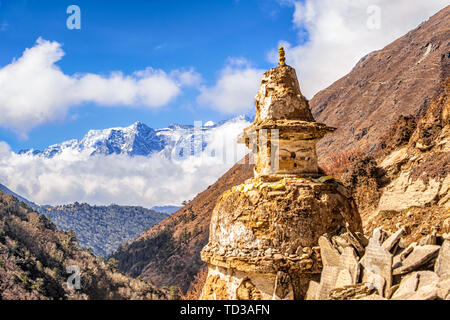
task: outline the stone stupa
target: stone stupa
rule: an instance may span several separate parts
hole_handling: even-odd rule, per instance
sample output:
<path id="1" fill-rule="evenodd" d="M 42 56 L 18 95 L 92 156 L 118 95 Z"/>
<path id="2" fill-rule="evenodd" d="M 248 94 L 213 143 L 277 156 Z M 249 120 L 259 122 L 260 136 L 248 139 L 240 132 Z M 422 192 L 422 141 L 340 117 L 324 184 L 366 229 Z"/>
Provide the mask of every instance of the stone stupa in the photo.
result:
<path id="1" fill-rule="evenodd" d="M 295 69 L 285 64 L 284 49 L 280 47 L 280 65 L 264 73 L 259 90 L 255 98 L 256 112 L 254 123 L 241 134 L 239 140 L 252 150 L 255 165 L 254 177 L 224 193 L 218 200 L 211 218 L 209 242 L 202 250 L 201 257 L 208 265 L 208 275 L 200 299 L 240 299 L 244 300 L 275 299 L 303 299 L 310 280 L 318 280 L 322 267 L 318 238 L 323 235 L 333 236 L 345 227 L 351 232 L 361 232 L 361 220 L 354 201 L 346 188 L 332 177 L 324 175 L 317 162 L 316 142 L 327 133 L 336 130 L 323 124 L 315 122 L 306 99 L 301 93 Z"/>

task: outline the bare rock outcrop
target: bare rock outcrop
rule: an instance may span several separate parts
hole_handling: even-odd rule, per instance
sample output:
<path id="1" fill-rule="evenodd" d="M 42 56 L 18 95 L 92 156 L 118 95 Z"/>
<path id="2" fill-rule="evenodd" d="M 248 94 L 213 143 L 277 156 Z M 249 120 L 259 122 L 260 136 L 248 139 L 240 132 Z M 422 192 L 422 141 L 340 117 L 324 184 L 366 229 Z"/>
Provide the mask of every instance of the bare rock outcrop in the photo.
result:
<path id="1" fill-rule="evenodd" d="M 431 204 L 437 204 L 445 208 L 450 208 L 450 129 L 450 77 L 443 82 L 442 94 L 432 101 L 424 115 L 420 118 L 406 146 L 395 150 L 384 158 L 380 163 L 380 167 L 386 172 L 391 181 L 382 191 L 378 206 L 378 211 L 389 210 L 403 210 L 415 206 L 423 206 Z"/>

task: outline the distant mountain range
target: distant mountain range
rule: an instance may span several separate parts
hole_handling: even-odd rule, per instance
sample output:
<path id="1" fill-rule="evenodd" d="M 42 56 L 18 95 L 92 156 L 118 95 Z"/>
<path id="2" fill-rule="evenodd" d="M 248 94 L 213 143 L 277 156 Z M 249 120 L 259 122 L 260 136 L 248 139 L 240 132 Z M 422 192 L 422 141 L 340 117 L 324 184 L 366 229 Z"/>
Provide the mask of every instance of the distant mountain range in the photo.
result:
<path id="1" fill-rule="evenodd" d="M 156 224 L 168 216 L 168 214 L 136 206 L 121 206 L 117 205 L 101 206 L 92 206 L 87 203 L 76 203 L 60 206 L 48 207 L 44 210 L 41 210 L 58 228 L 66 231 L 73 230 L 81 247 L 92 248 L 94 254 L 101 254 L 106 257 L 121 245 L 131 241 L 147 229 Z"/>
<path id="2" fill-rule="evenodd" d="M 69 152 L 77 154 L 84 154 L 92 156 L 97 155 L 125 154 L 131 156 L 148 156 L 155 153 L 159 153 L 167 157 L 175 153 L 182 157 L 184 150 L 190 150 L 192 155 L 195 150 L 204 150 L 208 143 L 210 135 L 215 129 L 228 124 L 239 122 L 251 122 L 254 120 L 249 116 L 245 115 L 241 115 L 234 118 L 216 123 L 210 121 L 205 123 L 203 126 L 196 128 L 192 125 L 185 125 L 173 124 L 166 128 L 154 129 L 141 122 L 137 122 L 128 127 L 119 127 L 100 130 L 91 130 L 81 139 L 75 139 L 49 146 L 43 150 L 31 149 L 21 150 L 17 153 L 44 157 L 47 158 L 52 158 L 65 152 Z"/>
<path id="3" fill-rule="evenodd" d="M 97 255 L 101 254 L 106 257 L 121 245 L 134 239 L 148 228 L 158 223 L 172 213 L 178 210 L 180 207 L 172 206 L 162 206 L 149 209 L 138 206 L 121 206 L 117 205 L 101 206 L 94 206 L 84 203 L 76 203 L 60 206 L 38 205 L 15 193 L 5 186 L 0 183 L 0 191 L 13 196 L 37 212 L 50 218 L 53 223 L 60 229 L 67 231 L 73 230 L 80 246 L 84 248 L 91 248 L 93 253 Z"/>

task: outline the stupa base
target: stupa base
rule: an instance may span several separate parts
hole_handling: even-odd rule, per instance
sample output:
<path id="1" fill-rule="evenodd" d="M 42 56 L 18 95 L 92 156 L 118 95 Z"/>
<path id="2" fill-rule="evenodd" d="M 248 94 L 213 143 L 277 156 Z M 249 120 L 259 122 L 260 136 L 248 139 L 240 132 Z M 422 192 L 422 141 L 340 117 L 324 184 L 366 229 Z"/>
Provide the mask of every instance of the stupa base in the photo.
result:
<path id="1" fill-rule="evenodd" d="M 347 227 L 354 232 L 362 232 L 361 221 L 354 202 L 346 188 L 332 178 L 300 178 L 296 177 L 269 182 L 254 177 L 224 193 L 219 199 L 212 216 L 210 228 L 210 240 L 201 253 L 202 260 L 208 263 L 209 268 L 207 280 L 202 295 L 202 299 L 304 299 L 309 281 L 318 278 L 322 268 L 320 250 L 317 244 L 319 237 L 326 233 L 331 236 L 338 233 L 341 229 Z"/>

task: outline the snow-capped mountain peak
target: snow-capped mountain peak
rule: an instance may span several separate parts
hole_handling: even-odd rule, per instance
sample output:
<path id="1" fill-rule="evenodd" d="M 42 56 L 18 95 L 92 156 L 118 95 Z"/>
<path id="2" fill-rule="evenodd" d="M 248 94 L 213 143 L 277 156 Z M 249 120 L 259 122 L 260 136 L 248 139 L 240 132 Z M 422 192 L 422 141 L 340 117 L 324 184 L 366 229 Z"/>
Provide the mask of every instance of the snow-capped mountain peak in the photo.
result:
<path id="1" fill-rule="evenodd" d="M 208 137 L 212 131 L 222 126 L 240 123 L 244 126 L 249 124 L 252 119 L 244 115 L 234 117 L 234 118 L 216 123 L 209 121 L 205 123 L 202 127 L 197 127 L 190 125 L 172 124 L 166 128 L 154 129 L 139 121 L 127 127 L 117 127 L 105 129 L 93 130 L 89 130 L 83 138 L 79 139 L 74 139 L 50 146 L 42 151 L 33 149 L 20 151 L 19 154 L 26 154 L 32 156 L 41 156 L 47 158 L 52 158 L 65 152 L 91 155 L 89 156 L 100 155 L 123 154 L 131 156 L 148 156 L 154 153 L 160 153 L 167 156 L 176 150 L 196 150 L 203 150 L 207 147 Z M 191 144 L 191 148 L 186 149 L 186 144 Z M 181 154 L 184 151 L 176 151 Z"/>

